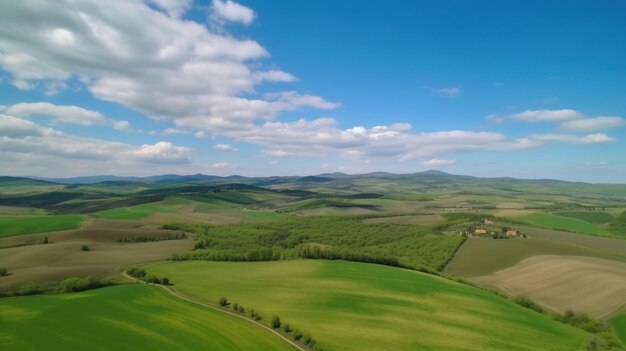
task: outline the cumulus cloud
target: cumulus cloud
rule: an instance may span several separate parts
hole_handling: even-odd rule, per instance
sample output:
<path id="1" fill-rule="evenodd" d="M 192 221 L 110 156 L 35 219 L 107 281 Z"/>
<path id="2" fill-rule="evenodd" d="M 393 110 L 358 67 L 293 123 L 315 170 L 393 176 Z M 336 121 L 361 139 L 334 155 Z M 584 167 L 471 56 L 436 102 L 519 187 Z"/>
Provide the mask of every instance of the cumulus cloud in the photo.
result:
<path id="1" fill-rule="evenodd" d="M 216 144 L 214 147 L 215 150 L 226 152 L 234 152 L 238 151 L 238 149 L 228 144 Z"/>
<path id="2" fill-rule="evenodd" d="M 11 174 L 35 174 L 39 172 L 51 175 L 58 171 L 62 175 L 69 169 L 76 171 L 81 169 L 88 174 L 103 172 L 125 173 L 131 171 L 139 173 L 151 173 L 160 167 L 171 167 L 191 164 L 193 150 L 187 147 L 177 146 L 167 142 L 161 142 L 137 146 L 125 143 L 102 140 L 94 138 L 81 137 L 61 132 L 21 118 L 0 114 L 0 169 Z"/>
<path id="3" fill-rule="evenodd" d="M 261 96 L 254 93 L 258 83 L 291 82 L 297 79 L 292 74 L 276 69 L 265 69 L 261 61 L 270 55 L 258 42 L 248 39 L 238 39 L 227 33 L 211 31 L 203 24 L 179 18 L 189 6 L 189 1 L 155 0 L 146 2 L 135 0 L 109 2 L 60 0 L 59 2 L 40 2 L 36 7 L 21 1 L 4 3 L 0 16 L 0 67 L 10 74 L 10 82 L 22 89 L 44 88 L 53 92 L 64 88 L 68 81 L 84 84 L 89 92 L 99 99 L 116 102 L 153 118 L 173 121 L 179 127 L 184 126 L 213 133 L 266 119 L 272 119 L 282 111 L 307 107 L 327 109 L 338 106 L 315 95 L 305 95 L 290 91 Z M 253 11 L 232 1 L 217 0 L 213 2 L 214 13 L 225 20 L 249 24 L 253 17 Z"/>
<path id="4" fill-rule="evenodd" d="M 246 25 L 251 24 L 254 19 L 255 15 L 253 10 L 237 3 L 231 0 L 212 0 L 211 16 L 211 20 L 220 22 L 227 21 L 240 23 Z"/>
<path id="5" fill-rule="evenodd" d="M 445 166 L 454 164 L 457 161 L 454 159 L 439 159 L 435 158 L 433 159 L 427 160 L 422 162 L 423 165 L 430 166 L 436 166 L 434 167 L 441 166 Z"/>

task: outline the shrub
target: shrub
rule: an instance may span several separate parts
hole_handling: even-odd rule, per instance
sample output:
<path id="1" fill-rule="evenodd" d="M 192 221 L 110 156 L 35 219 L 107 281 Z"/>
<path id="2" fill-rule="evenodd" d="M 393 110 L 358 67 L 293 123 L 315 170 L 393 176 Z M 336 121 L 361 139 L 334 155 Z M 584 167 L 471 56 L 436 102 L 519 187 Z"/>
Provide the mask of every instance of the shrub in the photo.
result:
<path id="1" fill-rule="evenodd" d="M 232 307 L 233 311 L 237 312 L 238 310 L 239 312 L 239 307 L 238 303 L 234 303 Z"/>
<path id="2" fill-rule="evenodd" d="M 238 310 L 238 312 L 243 313 L 245 313 L 245 308 L 243 306 L 239 305 Z"/>
<path id="3" fill-rule="evenodd" d="M 148 274 L 145 278 L 144 280 L 148 283 L 155 284 L 161 284 L 162 282 L 158 277 L 152 274 Z"/>
<path id="4" fill-rule="evenodd" d="M 90 251 L 90 248 L 86 245 L 82 245 L 80 249 L 82 250 L 80 251 Z"/>
<path id="5" fill-rule="evenodd" d="M 288 323 L 284 323 L 282 326 L 282 330 L 286 333 L 289 333 L 293 331 L 293 330 Z"/>
<path id="6" fill-rule="evenodd" d="M 2 267 L 0 267 L 0 276 L 4 276 L 8 275 L 8 270 L 6 268 Z"/>
<path id="7" fill-rule="evenodd" d="M 49 240 L 47 236 L 45 236 L 43 240 L 43 244 L 48 244 L 49 242 Z"/>
<path id="8" fill-rule="evenodd" d="M 221 297 L 218 301 L 219 306 L 224 307 L 228 307 L 229 304 L 227 298 L 225 297 Z"/>
<path id="9" fill-rule="evenodd" d="M 295 329 L 292 336 L 295 341 L 299 341 L 303 338 L 303 334 L 299 330 Z"/>
<path id="10" fill-rule="evenodd" d="M 543 311 L 542 307 L 537 304 L 529 298 L 524 296 L 518 296 L 513 299 L 513 301 L 522 306 L 529 309 L 533 310 L 537 312 L 542 313 Z"/>
<path id="11" fill-rule="evenodd" d="M 281 324 L 280 318 L 278 316 L 274 315 L 271 320 L 271 326 L 273 329 L 277 329 L 280 328 Z"/>
<path id="12" fill-rule="evenodd" d="M 168 278 L 167 277 L 163 277 L 162 279 L 161 277 L 161 284 L 166 286 L 170 285 L 170 282 Z"/>
<path id="13" fill-rule="evenodd" d="M 598 333 L 603 332 L 609 330 L 609 327 L 604 323 L 600 321 L 594 319 L 583 313 L 576 313 L 568 309 L 565 314 L 557 319 L 562 322 L 573 326 L 591 333 Z"/>
<path id="14" fill-rule="evenodd" d="M 146 274 L 145 270 L 138 267 L 129 267 L 126 271 L 127 274 L 133 277 L 138 278 L 142 278 L 146 276 Z"/>
<path id="15" fill-rule="evenodd" d="M 106 284 L 90 276 L 89 276 L 85 278 L 70 278 L 66 279 L 60 283 L 61 289 L 65 292 L 78 292 L 101 287 Z"/>

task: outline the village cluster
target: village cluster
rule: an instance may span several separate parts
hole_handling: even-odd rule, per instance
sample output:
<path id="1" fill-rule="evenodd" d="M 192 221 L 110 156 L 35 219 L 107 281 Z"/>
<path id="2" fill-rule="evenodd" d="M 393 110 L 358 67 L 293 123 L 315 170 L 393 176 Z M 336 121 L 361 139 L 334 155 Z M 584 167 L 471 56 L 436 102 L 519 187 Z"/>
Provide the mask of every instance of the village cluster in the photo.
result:
<path id="1" fill-rule="evenodd" d="M 521 233 L 520 231 L 511 227 L 505 226 L 501 226 L 497 225 L 492 219 L 488 218 L 482 218 L 480 222 L 469 224 L 464 231 L 460 231 L 459 234 L 463 236 L 489 236 L 495 239 L 506 239 L 520 237 L 526 238 L 526 234 Z"/>

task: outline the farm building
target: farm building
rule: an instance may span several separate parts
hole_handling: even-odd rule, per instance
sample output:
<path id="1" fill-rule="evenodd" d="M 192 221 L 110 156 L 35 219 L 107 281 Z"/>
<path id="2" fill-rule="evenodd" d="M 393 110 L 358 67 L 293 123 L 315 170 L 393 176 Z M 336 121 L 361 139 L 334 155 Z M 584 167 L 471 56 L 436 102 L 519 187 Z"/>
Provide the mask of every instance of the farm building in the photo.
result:
<path id="1" fill-rule="evenodd" d="M 487 230 L 482 228 L 477 228 L 476 230 L 475 228 L 474 234 L 477 235 L 483 235 L 487 234 Z"/>
<path id="2" fill-rule="evenodd" d="M 508 230 L 507 232 L 506 230 L 506 235 L 509 236 L 517 236 L 517 231 L 515 230 Z"/>

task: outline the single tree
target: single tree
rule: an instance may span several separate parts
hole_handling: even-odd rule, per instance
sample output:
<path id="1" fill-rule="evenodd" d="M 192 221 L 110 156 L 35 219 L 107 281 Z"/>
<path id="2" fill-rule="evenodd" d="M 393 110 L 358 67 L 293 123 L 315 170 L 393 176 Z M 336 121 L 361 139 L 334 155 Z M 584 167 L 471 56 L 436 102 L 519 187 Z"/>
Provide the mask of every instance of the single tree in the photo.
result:
<path id="1" fill-rule="evenodd" d="M 271 320 L 271 326 L 273 329 L 277 329 L 280 328 L 281 324 L 280 318 L 278 316 L 274 315 Z"/>

